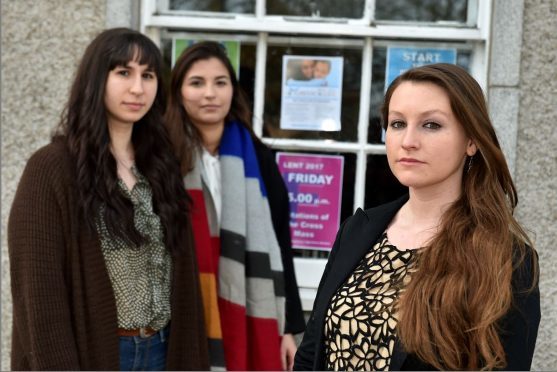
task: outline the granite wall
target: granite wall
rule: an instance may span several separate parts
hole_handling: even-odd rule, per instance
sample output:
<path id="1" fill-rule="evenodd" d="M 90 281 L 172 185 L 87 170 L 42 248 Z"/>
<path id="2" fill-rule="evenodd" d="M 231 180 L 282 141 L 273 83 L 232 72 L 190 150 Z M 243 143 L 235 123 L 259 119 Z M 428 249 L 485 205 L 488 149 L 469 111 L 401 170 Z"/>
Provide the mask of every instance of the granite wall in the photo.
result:
<path id="1" fill-rule="evenodd" d="M 57 124 L 68 94 L 70 84 L 78 62 L 88 44 L 95 35 L 107 26 L 130 24 L 129 0 L 122 1 L 118 0 L 1 0 L 1 68 L 1 90 L 2 162 L 1 187 L 2 193 L 1 230 L 2 296 L 1 315 L 2 333 L 0 370 L 10 370 L 9 358 L 11 346 L 11 302 L 8 259 L 6 241 L 6 223 L 17 184 L 26 161 L 33 152 L 49 141 L 50 134 Z"/>
<path id="2" fill-rule="evenodd" d="M 540 280 L 542 319 L 539 332 L 533 366 L 533 370 L 557 370 L 557 251 L 554 246 L 557 235 L 557 41 L 557 0 L 526 0 L 524 4 L 520 75 L 520 103 L 518 115 L 516 174 L 515 178 L 519 194 L 518 218 L 530 232 L 539 254 L 541 275 Z"/>

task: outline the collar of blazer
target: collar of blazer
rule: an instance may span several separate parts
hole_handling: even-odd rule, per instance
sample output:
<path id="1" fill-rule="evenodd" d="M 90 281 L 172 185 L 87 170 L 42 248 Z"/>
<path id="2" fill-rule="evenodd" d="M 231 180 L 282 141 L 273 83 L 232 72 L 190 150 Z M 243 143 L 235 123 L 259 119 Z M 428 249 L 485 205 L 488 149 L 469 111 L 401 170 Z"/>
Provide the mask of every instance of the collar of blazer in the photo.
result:
<path id="1" fill-rule="evenodd" d="M 386 228 L 396 213 L 408 199 L 408 194 L 394 201 L 368 210 L 358 209 L 353 216 L 345 221 L 337 238 L 340 242 L 329 270 L 321 291 L 314 305 L 316 325 L 320 328 L 318 345 L 322 345 L 316 356 L 316 363 L 324 361 L 323 348 L 323 330 L 326 311 L 331 298 L 338 289 L 345 281 Z M 405 355 L 401 355 L 402 348 L 397 343 L 394 350 L 398 352 L 397 358 L 393 358 L 391 362 L 391 370 L 399 369 L 405 359 Z"/>

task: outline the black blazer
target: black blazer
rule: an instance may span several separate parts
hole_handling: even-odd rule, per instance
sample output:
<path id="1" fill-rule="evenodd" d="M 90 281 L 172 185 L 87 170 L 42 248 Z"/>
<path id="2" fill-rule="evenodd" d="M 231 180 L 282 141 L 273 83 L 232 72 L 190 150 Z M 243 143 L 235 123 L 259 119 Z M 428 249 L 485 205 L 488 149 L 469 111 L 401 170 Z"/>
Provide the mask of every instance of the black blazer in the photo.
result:
<path id="1" fill-rule="evenodd" d="M 359 208 L 355 214 L 344 222 L 338 233 L 320 283 L 312 312 L 301 344 L 295 357 L 294 370 L 325 370 L 325 353 L 323 332 L 326 312 L 331 298 L 345 281 L 386 228 L 397 212 L 408 199 L 407 195 L 396 201 L 363 211 Z M 500 336 L 507 356 L 507 370 L 529 370 L 531 365 L 540 317 L 540 308 L 539 291 L 537 285 L 533 291 L 526 293 L 522 290 L 530 287 L 532 283 L 530 257 L 526 257 L 522 266 L 513 273 L 513 307 L 501 322 Z M 390 365 L 390 370 L 430 370 L 434 368 L 420 360 L 416 355 L 405 352 L 400 343 L 396 341 Z"/>

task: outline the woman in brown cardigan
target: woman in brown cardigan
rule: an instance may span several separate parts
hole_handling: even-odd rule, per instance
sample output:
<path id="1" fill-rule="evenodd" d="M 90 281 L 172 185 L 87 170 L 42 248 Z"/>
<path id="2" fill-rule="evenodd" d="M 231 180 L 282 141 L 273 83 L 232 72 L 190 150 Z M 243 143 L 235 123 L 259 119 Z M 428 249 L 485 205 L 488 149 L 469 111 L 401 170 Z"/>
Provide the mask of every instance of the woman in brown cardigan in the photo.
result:
<path id="1" fill-rule="evenodd" d="M 36 152 L 29 161 L 21 179 L 10 214 L 8 233 L 13 301 L 12 370 L 63 370 L 208 369 L 208 363 L 202 306 L 188 215 L 188 199 L 182 184 L 178 163 L 171 153 L 171 146 L 161 121 L 165 104 L 163 90 L 159 89 L 162 59 L 158 48 L 144 35 L 128 29 L 111 29 L 99 34 L 88 47 L 77 72 L 65 113 L 57 133 L 50 144 Z"/>

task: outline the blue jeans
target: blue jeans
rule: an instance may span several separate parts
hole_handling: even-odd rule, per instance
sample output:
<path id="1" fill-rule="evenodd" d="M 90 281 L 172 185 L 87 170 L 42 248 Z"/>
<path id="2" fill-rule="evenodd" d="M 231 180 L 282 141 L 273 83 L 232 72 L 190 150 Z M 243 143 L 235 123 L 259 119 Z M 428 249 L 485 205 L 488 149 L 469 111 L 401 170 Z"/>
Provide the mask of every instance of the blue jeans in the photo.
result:
<path id="1" fill-rule="evenodd" d="M 169 332 L 170 326 L 167 326 L 150 337 L 144 338 L 137 336 L 128 337 L 124 336 L 119 336 L 120 364 L 120 371 L 140 371 L 144 370 L 153 371 L 161 371 L 166 369 L 166 358 Z"/>

